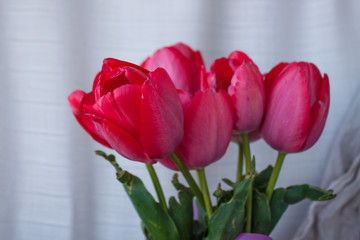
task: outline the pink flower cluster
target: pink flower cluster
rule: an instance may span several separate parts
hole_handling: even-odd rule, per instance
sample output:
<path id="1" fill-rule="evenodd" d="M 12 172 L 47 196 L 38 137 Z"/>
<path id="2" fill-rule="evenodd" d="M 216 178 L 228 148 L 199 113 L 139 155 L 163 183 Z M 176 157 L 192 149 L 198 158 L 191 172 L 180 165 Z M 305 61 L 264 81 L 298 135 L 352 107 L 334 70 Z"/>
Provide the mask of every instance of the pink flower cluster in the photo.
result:
<path id="1" fill-rule="evenodd" d="M 70 94 L 68 98 L 72 110 L 80 125 L 97 141 L 105 146 L 112 148 L 128 159 L 152 164 L 158 162 L 176 171 L 176 165 L 167 157 L 174 151 L 189 169 L 202 168 L 220 159 L 225 153 L 231 139 L 238 139 L 240 134 L 249 134 L 251 140 L 255 140 L 261 137 L 274 149 L 287 153 L 303 151 L 314 145 L 323 131 L 329 107 L 329 81 L 327 75 L 322 76 L 315 64 L 303 62 L 281 63 L 276 66 L 268 73 L 262 74 L 256 64 L 243 52 L 235 51 L 228 56 L 214 60 L 207 72 L 201 53 L 181 43 L 158 50 L 144 61 L 140 66 L 114 59 L 105 59 L 101 71 L 96 75 L 91 93 L 78 90 Z"/>

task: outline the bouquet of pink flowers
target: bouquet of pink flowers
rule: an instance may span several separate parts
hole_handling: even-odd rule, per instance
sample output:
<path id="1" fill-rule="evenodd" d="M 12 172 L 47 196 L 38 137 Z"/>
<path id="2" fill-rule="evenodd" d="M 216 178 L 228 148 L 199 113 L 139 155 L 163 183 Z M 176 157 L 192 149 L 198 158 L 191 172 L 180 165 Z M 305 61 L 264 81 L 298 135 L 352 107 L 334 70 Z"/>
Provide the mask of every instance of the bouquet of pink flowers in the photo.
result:
<path id="1" fill-rule="evenodd" d="M 111 58 L 105 59 L 101 71 L 96 75 L 91 92 L 76 90 L 67 97 L 73 113 L 80 124 L 97 142 L 114 150 L 127 159 L 145 163 L 156 190 L 158 201 L 150 194 L 140 179 L 119 166 L 114 155 L 107 155 L 99 150 L 95 152 L 107 160 L 115 167 L 117 179 L 122 183 L 142 222 L 142 229 L 147 239 L 161 240 L 176 239 L 205 239 L 209 240 L 226 239 L 259 239 L 266 240 L 288 206 L 304 199 L 319 201 L 329 200 L 335 197 L 331 190 L 325 190 L 306 184 L 274 189 L 285 155 L 306 150 L 314 145 L 323 131 L 329 108 L 329 80 L 325 73 L 323 77 L 315 64 L 304 62 L 280 63 L 268 73 L 262 74 L 256 64 L 243 52 L 235 51 L 228 56 L 214 60 L 208 73 L 200 52 L 194 51 L 185 44 L 180 43 L 158 50 L 144 61 L 140 66 Z M 223 190 L 220 184 L 213 193 L 217 203 L 211 201 L 204 170 L 206 166 L 221 159 L 225 153 L 231 140 L 239 144 L 239 152 L 236 179 L 222 179 L 231 189 Z M 255 166 L 255 157 L 250 150 L 250 142 L 255 141 L 262 138 L 279 153 L 275 165 L 258 172 Z M 174 197 L 166 201 L 153 165 L 158 162 L 175 171 L 180 171 L 189 186 L 179 182 L 175 172 L 172 183 L 178 192 L 178 200 Z M 198 177 L 198 183 L 193 178 L 189 170 L 196 170 Z"/>

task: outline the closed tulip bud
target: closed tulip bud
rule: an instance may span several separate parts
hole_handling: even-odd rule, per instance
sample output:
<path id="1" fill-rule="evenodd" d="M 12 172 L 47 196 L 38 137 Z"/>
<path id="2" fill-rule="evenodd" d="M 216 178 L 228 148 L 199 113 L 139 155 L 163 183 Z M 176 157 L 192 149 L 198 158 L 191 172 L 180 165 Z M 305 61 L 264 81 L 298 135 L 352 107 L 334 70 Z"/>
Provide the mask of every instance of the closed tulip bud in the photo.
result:
<path id="1" fill-rule="evenodd" d="M 267 97 L 267 104 L 265 116 L 261 131 L 263 139 L 272 147 L 277 150 L 285 153 L 289 153 L 303 151 L 313 146 L 320 136 L 323 130 L 326 120 L 328 112 L 330 99 L 329 96 L 329 80 L 326 74 L 322 77 L 320 72 L 314 64 L 303 62 L 295 62 L 291 63 L 281 63 L 272 69 L 265 77 L 265 82 Z"/>
<path id="2" fill-rule="evenodd" d="M 235 51 L 230 54 L 228 58 L 221 58 L 216 60 L 212 63 L 208 79 L 209 85 L 217 89 L 221 89 L 228 91 L 235 109 L 235 129 L 242 133 L 248 133 L 257 130 L 262 121 L 265 108 L 265 91 L 263 78 L 258 68 L 252 60 L 245 54 L 239 51 Z"/>
<path id="3" fill-rule="evenodd" d="M 187 93 L 180 91 L 179 94 L 182 101 L 184 112 L 184 137 L 181 143 L 176 149 L 175 151 L 181 159 L 188 169 L 196 169 L 203 168 L 220 159 L 225 153 L 229 144 L 233 127 L 234 119 L 233 111 L 230 98 L 223 90 L 216 92 L 212 89 L 208 89 L 203 91 L 198 91 L 194 97 Z M 159 161 L 164 165 L 170 169 L 177 170 L 177 168 L 170 158 Z"/>
<path id="4" fill-rule="evenodd" d="M 250 62 L 243 62 L 237 69 L 234 74 L 231 80 L 231 84 L 228 90 L 230 96 L 233 104 L 235 108 L 235 128 L 243 133 L 247 133 L 256 130 L 260 125 L 262 121 L 265 108 L 265 91 L 263 79 L 261 74 L 256 65 Z"/>
<path id="5" fill-rule="evenodd" d="M 78 90 L 69 95 L 68 99 L 72 110 L 80 125 L 98 142 L 115 150 L 123 156 L 131 160 L 154 164 L 158 159 L 164 158 L 171 154 L 181 141 L 183 134 L 183 113 L 180 99 L 172 82 L 165 70 L 160 68 L 152 72 L 133 64 L 113 59 L 105 59 L 102 69 L 95 78 L 92 91 L 88 93 Z"/>
<path id="6" fill-rule="evenodd" d="M 204 62 L 200 52 L 192 50 L 190 47 L 182 43 L 177 43 L 177 44 L 159 49 L 153 55 L 149 57 L 143 62 L 141 66 L 151 71 L 159 67 L 164 68 L 168 73 L 177 89 L 180 89 L 194 95 L 200 87 L 200 80 L 202 72 L 202 66 L 204 66 Z"/>
<path id="7" fill-rule="evenodd" d="M 207 76 L 205 65 L 200 52 L 193 50 L 182 42 L 174 45 L 157 50 L 154 54 L 143 62 L 142 66 L 150 70 L 156 67 L 162 67 L 168 72 L 178 91 L 179 96 L 181 100 L 184 113 L 184 137 L 180 145 L 176 148 L 175 152 L 189 169 L 197 169 L 202 168 L 220 159 L 225 153 L 229 144 L 234 123 L 234 112 L 230 97 L 225 90 L 217 91 L 206 82 Z M 171 169 L 176 170 L 178 169 L 170 158 L 166 158 L 159 162 Z"/>

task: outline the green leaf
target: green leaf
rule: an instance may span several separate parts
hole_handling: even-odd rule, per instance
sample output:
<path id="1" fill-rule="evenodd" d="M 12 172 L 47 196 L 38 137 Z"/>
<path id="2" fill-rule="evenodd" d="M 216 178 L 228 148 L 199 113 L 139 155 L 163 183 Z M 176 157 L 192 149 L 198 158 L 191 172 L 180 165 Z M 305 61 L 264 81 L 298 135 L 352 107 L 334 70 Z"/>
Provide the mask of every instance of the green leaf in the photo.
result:
<path id="1" fill-rule="evenodd" d="M 194 201 L 196 207 L 197 215 L 197 220 L 192 223 L 194 223 L 193 228 L 193 236 L 194 240 L 201 240 L 205 238 L 207 234 L 208 230 L 208 219 L 207 214 L 196 199 Z"/>
<path id="2" fill-rule="evenodd" d="M 107 156 L 106 154 L 100 151 L 98 151 L 95 153 L 103 157 L 107 160 L 115 167 L 117 179 L 123 184 L 124 188 L 130 199 L 139 216 L 142 220 L 144 224 L 145 228 L 148 232 L 147 236 L 148 238 L 149 233 L 154 240 L 158 240 L 179 239 L 179 234 L 175 224 L 171 217 L 163 210 L 159 203 L 156 202 L 151 194 L 147 190 L 142 181 L 137 177 L 133 175 L 128 172 L 121 169 L 115 160 L 115 157 L 112 155 Z"/>
<path id="3" fill-rule="evenodd" d="M 173 178 L 173 183 L 175 187 L 179 190 L 178 196 L 179 202 L 176 201 L 175 197 L 171 197 L 169 201 L 169 214 L 174 221 L 179 233 L 181 240 L 186 240 L 192 238 L 193 224 L 193 195 L 190 189 L 179 183 L 177 177 L 177 173 Z"/>
<path id="4" fill-rule="evenodd" d="M 226 178 L 223 178 L 222 181 L 226 184 L 232 188 L 234 188 L 235 184 L 234 182 Z"/>
<path id="5" fill-rule="evenodd" d="M 269 166 L 258 174 L 256 176 L 254 180 L 254 188 L 256 188 L 259 192 L 263 192 L 264 193 L 268 184 L 269 180 L 273 170 L 273 168 L 270 164 Z"/>
<path id="6" fill-rule="evenodd" d="M 258 233 L 266 235 L 268 236 L 271 225 L 271 215 L 270 206 L 267 198 L 265 194 L 260 192 L 255 189 L 254 191 L 253 200 L 253 213 L 252 232 L 254 233 Z"/>
<path id="7" fill-rule="evenodd" d="M 145 236 L 146 240 L 153 240 L 153 239 L 149 232 L 145 226 L 143 222 L 141 222 L 141 226 L 143 233 Z"/>
<path id="8" fill-rule="evenodd" d="M 214 210 L 215 210 L 223 203 L 227 202 L 232 198 L 233 194 L 233 190 L 224 190 L 221 188 L 221 184 L 219 182 L 217 189 L 214 191 L 213 196 L 215 196 L 217 199 L 217 204 Z"/>
<path id="9" fill-rule="evenodd" d="M 176 172 L 173 176 L 172 181 L 171 181 L 176 190 L 186 192 L 188 194 L 193 196 L 193 194 L 190 188 L 189 188 L 182 184 L 178 181 L 178 175 Z"/>
<path id="10" fill-rule="evenodd" d="M 325 201 L 330 200 L 336 197 L 336 194 L 333 194 L 333 190 L 326 190 L 313 186 L 309 185 L 306 194 L 305 198 L 306 198 L 313 201 Z"/>
<path id="11" fill-rule="evenodd" d="M 203 224 L 201 224 L 197 221 L 194 221 L 193 224 L 193 237 L 190 239 L 195 240 L 202 240 L 206 239 L 207 234 L 208 230 L 207 226 Z"/>
<path id="12" fill-rule="evenodd" d="M 332 199 L 337 195 L 334 195 L 332 190 L 324 190 L 320 188 L 308 185 L 309 184 L 302 184 L 304 185 L 299 185 L 291 186 L 286 189 L 286 193 L 284 197 L 285 202 L 289 204 L 294 204 L 306 198 L 307 199 L 315 201 L 324 201 Z"/>
<path id="13" fill-rule="evenodd" d="M 200 223 L 205 225 L 206 227 L 208 224 L 208 217 L 206 212 L 201 206 L 197 199 L 194 200 L 196 206 L 198 221 Z"/>
<path id="14" fill-rule="evenodd" d="M 279 188 L 274 191 L 270 202 L 271 218 L 271 225 L 269 235 L 274 228 L 289 205 L 297 203 L 303 200 L 303 199 L 307 199 L 315 201 L 322 201 L 329 200 L 335 197 L 332 190 L 324 190 L 317 187 L 311 186 L 307 184 L 302 184 L 304 185 L 299 185 L 291 186 L 285 189 L 283 188 Z"/>
<path id="15" fill-rule="evenodd" d="M 242 228 L 245 212 L 245 205 L 248 193 L 249 187 L 253 180 L 252 175 L 250 178 L 242 180 L 241 182 L 235 184 L 233 197 L 228 202 L 221 204 L 219 208 L 215 211 L 213 215 L 209 221 L 209 231 L 208 240 L 219 240 L 217 239 L 226 240 L 233 240 L 242 232 Z"/>
<path id="16" fill-rule="evenodd" d="M 288 205 L 284 200 L 284 198 L 286 191 L 284 188 L 279 188 L 275 190 L 274 190 L 271 198 L 270 205 L 271 218 L 271 222 L 268 234 L 270 234 L 272 230 L 273 230 L 283 214 L 286 210 L 288 206 Z"/>

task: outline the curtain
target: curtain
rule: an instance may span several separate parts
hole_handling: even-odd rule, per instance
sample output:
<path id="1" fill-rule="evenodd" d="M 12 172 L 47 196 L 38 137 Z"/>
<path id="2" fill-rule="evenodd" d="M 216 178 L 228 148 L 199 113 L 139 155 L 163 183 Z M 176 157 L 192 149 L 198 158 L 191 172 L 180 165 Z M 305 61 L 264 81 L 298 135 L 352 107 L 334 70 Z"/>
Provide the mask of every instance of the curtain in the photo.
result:
<path id="1" fill-rule="evenodd" d="M 264 74 L 281 61 L 306 61 L 313 62 L 330 77 L 331 101 L 328 119 L 322 136 L 315 146 L 306 152 L 289 155 L 285 161 L 277 186 L 305 183 L 320 186 L 329 157 L 349 108 L 359 91 L 360 75 L 358 71 L 360 52 L 360 2 L 355 0 L 344 1 L 326 0 L 313 1 L 263 0 L 184 1 L 109 0 L 105 1 L 93 0 L 0 0 L 0 69 L 1 73 L 0 102 L 0 239 L 19 240 L 42 240 L 143 239 L 140 227 L 140 221 L 121 185 L 116 180 L 113 169 L 106 161 L 94 155 L 94 150 L 100 149 L 110 153 L 115 153 L 97 144 L 80 128 L 72 114 L 67 102 L 67 96 L 75 89 L 90 91 L 93 78 L 100 69 L 103 58 L 112 57 L 139 64 L 158 48 L 181 41 L 202 52 L 208 68 L 213 59 L 225 56 L 235 49 L 245 51 L 258 65 Z M 271 236 L 278 240 L 291 239 L 305 218 L 310 202 L 305 201 L 289 208 Z M 237 149 L 236 144 L 231 144 L 224 158 L 208 167 L 206 171 L 210 189 L 214 189 L 222 177 L 235 177 Z M 257 170 L 275 162 L 276 152 L 261 141 L 252 144 L 252 150 L 257 156 Z M 130 161 L 116 155 L 123 168 L 141 177 L 150 190 L 154 193 L 150 179 L 143 164 Z M 155 165 L 167 197 L 176 193 L 170 183 L 173 172 L 159 165 Z"/>

